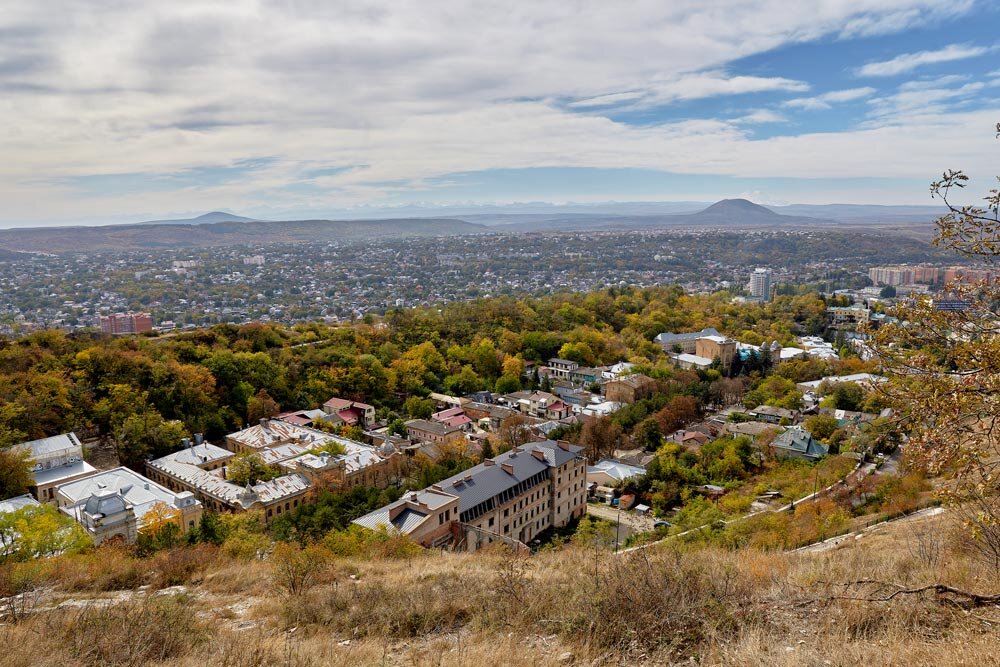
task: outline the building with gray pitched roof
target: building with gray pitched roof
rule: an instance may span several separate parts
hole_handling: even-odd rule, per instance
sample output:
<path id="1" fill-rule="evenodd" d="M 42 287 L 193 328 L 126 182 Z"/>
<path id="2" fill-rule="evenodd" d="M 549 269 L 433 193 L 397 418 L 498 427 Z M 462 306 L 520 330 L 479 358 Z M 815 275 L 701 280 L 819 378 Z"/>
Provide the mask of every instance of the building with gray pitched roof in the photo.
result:
<path id="1" fill-rule="evenodd" d="M 409 494 L 398 501 L 355 520 L 356 524 L 369 528 L 383 526 L 396 529 L 427 547 L 444 547 L 471 551 L 495 541 L 522 546 L 549 528 L 563 526 L 584 514 L 586 505 L 586 467 L 581 446 L 548 440 L 517 447 L 438 483 L 416 494 Z"/>

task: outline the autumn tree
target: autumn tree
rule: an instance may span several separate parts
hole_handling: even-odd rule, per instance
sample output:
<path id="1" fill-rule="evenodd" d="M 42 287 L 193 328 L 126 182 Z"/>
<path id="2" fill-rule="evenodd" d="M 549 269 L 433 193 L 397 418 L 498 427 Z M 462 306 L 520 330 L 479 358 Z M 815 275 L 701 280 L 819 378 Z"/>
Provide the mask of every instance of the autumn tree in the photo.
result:
<path id="1" fill-rule="evenodd" d="M 27 493 L 28 489 L 33 483 L 33 477 L 31 472 L 32 464 L 28 451 L 17 448 L 5 448 L 0 450 L 0 500 Z"/>
<path id="2" fill-rule="evenodd" d="M 608 417 L 597 417 L 585 423 L 581 431 L 579 444 L 584 447 L 585 454 L 590 462 L 595 462 L 602 458 L 613 456 L 614 450 L 623 448 L 626 443 L 626 437 L 620 425 Z"/>
<path id="3" fill-rule="evenodd" d="M 280 413 L 280 407 L 276 401 L 270 396 L 266 390 L 262 388 L 248 401 L 247 412 L 247 423 L 253 424 L 264 418 L 271 418 Z"/>
<path id="4" fill-rule="evenodd" d="M 899 320 L 873 331 L 872 346 L 891 381 L 878 387 L 895 410 L 894 422 L 910 436 L 906 451 L 931 474 L 945 474 L 954 480 L 941 493 L 963 519 L 971 542 L 989 565 L 1000 570 L 1000 426 L 1000 282 L 958 281 L 945 287 L 946 292 L 937 299 L 921 298 L 893 312 Z M 930 186 L 932 195 L 944 203 L 949 212 L 938 220 L 935 243 L 968 258 L 992 264 L 1000 257 L 1000 189 L 989 190 L 983 205 L 959 204 L 954 200 L 970 181 L 962 171 L 950 170 Z M 941 301 L 951 306 L 940 308 Z"/>
<path id="5" fill-rule="evenodd" d="M 502 453 L 518 446 L 524 445 L 532 440 L 531 425 L 527 417 L 520 414 L 514 414 L 507 417 L 501 421 L 497 434 L 498 445 L 497 450 Z"/>

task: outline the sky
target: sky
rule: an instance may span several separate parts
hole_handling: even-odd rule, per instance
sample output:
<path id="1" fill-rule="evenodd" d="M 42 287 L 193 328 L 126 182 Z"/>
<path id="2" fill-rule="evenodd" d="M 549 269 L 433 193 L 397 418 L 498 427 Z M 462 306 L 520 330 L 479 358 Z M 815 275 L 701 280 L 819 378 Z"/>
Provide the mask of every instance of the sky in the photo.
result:
<path id="1" fill-rule="evenodd" d="M 946 168 L 964 168 L 980 195 L 997 183 L 1000 143 L 994 136 L 1000 117 L 1000 6 L 990 1 L 875 0 L 607 1 L 249 0 L 146 2 L 142 0 L 0 0 L 0 225 L 97 224 L 194 215 L 217 209 L 267 219 L 320 216 L 370 208 L 525 202 L 682 201 L 745 197 L 762 204 L 813 203 L 932 204 L 927 185 Z"/>

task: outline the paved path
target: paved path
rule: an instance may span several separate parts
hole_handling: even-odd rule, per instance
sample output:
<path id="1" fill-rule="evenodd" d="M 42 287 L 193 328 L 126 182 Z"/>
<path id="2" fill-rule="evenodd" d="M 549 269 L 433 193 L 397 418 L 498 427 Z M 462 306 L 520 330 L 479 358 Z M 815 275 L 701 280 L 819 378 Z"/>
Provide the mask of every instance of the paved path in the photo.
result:
<path id="1" fill-rule="evenodd" d="M 862 529 L 831 538 L 824 541 L 805 546 L 792 550 L 793 552 L 812 553 L 819 553 L 830 550 L 844 542 L 858 539 L 864 534 L 876 531 L 891 523 L 904 523 L 917 521 L 944 513 L 944 508 L 935 506 L 923 509 L 903 516 L 885 520 Z"/>

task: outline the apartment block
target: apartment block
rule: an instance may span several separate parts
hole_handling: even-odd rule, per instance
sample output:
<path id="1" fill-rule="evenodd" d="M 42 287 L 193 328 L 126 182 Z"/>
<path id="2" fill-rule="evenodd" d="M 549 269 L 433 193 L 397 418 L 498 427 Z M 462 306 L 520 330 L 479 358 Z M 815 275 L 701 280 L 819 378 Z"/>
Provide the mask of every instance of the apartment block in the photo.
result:
<path id="1" fill-rule="evenodd" d="M 397 530 L 428 548 L 447 548 L 460 551 L 472 551 L 495 542 L 502 542 L 521 549 L 542 532 L 553 527 L 563 527 L 586 512 L 586 463 L 580 446 L 548 440 L 514 448 L 422 491 L 408 494 L 399 500 L 354 521 L 358 525 L 371 529 L 385 528 Z"/>
<path id="2" fill-rule="evenodd" d="M 118 313 L 99 317 L 99 323 L 103 333 L 115 335 L 141 333 L 153 331 L 153 321 L 152 316 L 148 313 L 137 313 L 129 312 L 127 313 Z"/>

